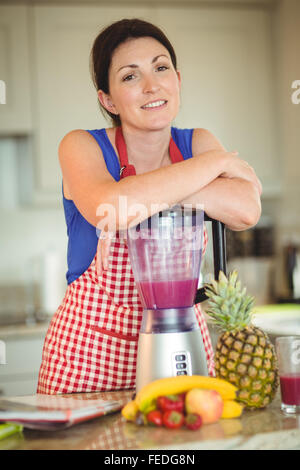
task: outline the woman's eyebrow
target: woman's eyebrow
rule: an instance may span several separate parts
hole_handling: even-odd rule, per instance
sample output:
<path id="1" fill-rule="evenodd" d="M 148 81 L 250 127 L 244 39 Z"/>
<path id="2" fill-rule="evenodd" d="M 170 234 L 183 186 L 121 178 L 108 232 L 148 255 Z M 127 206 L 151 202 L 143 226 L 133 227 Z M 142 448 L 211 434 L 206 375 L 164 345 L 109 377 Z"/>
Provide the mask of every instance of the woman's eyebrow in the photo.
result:
<path id="1" fill-rule="evenodd" d="M 127 64 L 129 65 L 125 65 L 119 68 L 117 72 L 121 71 L 123 69 L 128 67 L 129 68 L 136 68 L 140 67 L 136 64 Z M 166 57 L 168 59 L 170 58 L 165 54 L 161 54 L 159 55 L 154 57 L 151 63 L 153 64 L 154 63 L 161 57 Z"/>

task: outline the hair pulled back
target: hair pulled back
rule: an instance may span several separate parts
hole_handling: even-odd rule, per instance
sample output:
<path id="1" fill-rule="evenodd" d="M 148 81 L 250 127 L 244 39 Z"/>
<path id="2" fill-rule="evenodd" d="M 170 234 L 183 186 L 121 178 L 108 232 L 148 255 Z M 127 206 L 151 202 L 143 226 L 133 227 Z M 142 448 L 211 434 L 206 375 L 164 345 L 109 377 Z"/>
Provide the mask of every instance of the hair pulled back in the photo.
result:
<path id="1" fill-rule="evenodd" d="M 169 52 L 175 71 L 177 68 L 177 61 L 175 52 L 169 40 L 160 28 L 150 23 L 140 19 L 124 19 L 113 23 L 109 26 L 103 29 L 96 38 L 91 51 L 90 62 L 90 66 L 93 82 L 97 91 L 101 90 L 109 95 L 109 71 L 113 54 L 117 47 L 128 40 L 146 37 L 152 37 L 162 44 Z M 109 116 L 112 121 L 114 126 L 120 126 L 121 124 L 119 116 L 109 112 L 99 102 L 101 110 L 104 114 Z"/>

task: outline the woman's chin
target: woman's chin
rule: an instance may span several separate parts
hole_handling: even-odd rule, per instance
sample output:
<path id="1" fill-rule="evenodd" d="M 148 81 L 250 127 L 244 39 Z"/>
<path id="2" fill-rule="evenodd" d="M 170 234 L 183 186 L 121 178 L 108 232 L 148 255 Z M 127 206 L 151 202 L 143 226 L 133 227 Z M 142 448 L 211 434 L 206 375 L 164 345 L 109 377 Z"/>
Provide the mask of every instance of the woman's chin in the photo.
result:
<path id="1" fill-rule="evenodd" d="M 154 117 L 144 122 L 145 128 L 149 129 L 150 130 L 161 130 L 171 126 L 172 122 L 176 118 L 172 116 L 163 117 L 157 116 L 154 119 Z"/>

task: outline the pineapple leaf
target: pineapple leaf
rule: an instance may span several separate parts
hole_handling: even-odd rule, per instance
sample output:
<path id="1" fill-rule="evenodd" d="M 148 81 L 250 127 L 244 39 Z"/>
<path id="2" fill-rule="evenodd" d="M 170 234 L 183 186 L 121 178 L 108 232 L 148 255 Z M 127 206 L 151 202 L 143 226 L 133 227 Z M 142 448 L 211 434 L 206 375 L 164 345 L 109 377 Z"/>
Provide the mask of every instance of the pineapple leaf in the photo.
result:
<path id="1" fill-rule="evenodd" d="M 208 298 L 208 307 L 206 312 L 210 317 L 213 324 L 218 328 L 224 331 L 229 331 L 243 328 L 248 325 L 251 321 L 254 298 L 247 294 L 246 287 L 242 287 L 241 281 L 238 278 L 238 273 L 236 269 L 227 276 L 221 271 L 219 273 L 219 279 L 213 281 L 205 286 L 205 292 Z"/>
<path id="2" fill-rule="evenodd" d="M 229 276 L 229 277 L 228 281 L 230 285 L 234 288 L 236 285 L 236 283 L 238 275 L 237 271 L 236 270 L 232 272 Z"/>

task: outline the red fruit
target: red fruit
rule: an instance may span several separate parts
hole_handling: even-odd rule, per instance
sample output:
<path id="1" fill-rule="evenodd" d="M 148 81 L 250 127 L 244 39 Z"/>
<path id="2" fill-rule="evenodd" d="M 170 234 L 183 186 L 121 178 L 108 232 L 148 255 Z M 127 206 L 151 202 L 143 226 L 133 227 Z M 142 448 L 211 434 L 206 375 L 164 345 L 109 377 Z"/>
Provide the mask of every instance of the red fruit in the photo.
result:
<path id="1" fill-rule="evenodd" d="M 199 414 L 202 418 L 203 424 L 208 424 L 217 422 L 221 417 L 223 411 L 224 405 L 223 400 L 221 396 L 218 392 L 214 390 L 210 390 L 200 389 L 195 388 L 190 390 L 189 390 L 186 396 L 185 403 L 186 414 L 190 413 L 194 413 Z"/>
<path id="2" fill-rule="evenodd" d="M 202 417 L 199 415 L 195 413 L 190 413 L 186 416 L 185 420 L 185 424 L 187 428 L 191 430 L 195 430 L 199 429 L 202 425 Z"/>
<path id="3" fill-rule="evenodd" d="M 155 426 L 162 426 L 162 414 L 160 410 L 151 410 L 147 415 L 147 422 Z"/>
<path id="4" fill-rule="evenodd" d="M 170 429 L 177 429 L 181 427 L 183 425 L 184 421 L 184 416 L 181 412 L 173 410 L 168 410 L 163 413 L 162 418 L 162 419 L 164 426 Z"/>
<path id="5" fill-rule="evenodd" d="M 176 411 L 183 412 L 184 408 L 184 401 L 185 397 L 183 393 L 178 395 L 173 395 L 161 396 L 157 398 L 157 407 L 163 412 L 172 410 Z"/>

